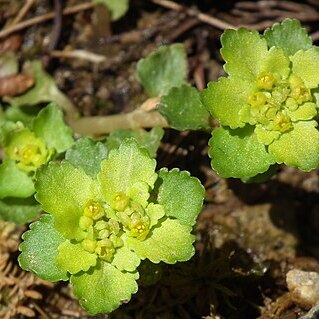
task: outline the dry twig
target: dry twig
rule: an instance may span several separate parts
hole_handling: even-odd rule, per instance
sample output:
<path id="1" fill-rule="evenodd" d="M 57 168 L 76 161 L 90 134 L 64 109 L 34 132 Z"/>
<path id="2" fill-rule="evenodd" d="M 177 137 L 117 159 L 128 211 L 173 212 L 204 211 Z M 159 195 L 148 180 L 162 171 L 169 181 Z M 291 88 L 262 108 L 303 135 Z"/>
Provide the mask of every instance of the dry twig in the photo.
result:
<path id="1" fill-rule="evenodd" d="M 227 29 L 233 29 L 237 28 L 235 26 L 231 24 L 203 13 L 197 10 L 189 8 L 185 6 L 179 4 L 172 1 L 166 0 L 150 0 L 154 3 L 159 5 L 173 10 L 185 12 L 186 14 L 190 16 L 195 17 L 202 22 L 206 23 L 215 27 L 222 30 Z"/>
<path id="2" fill-rule="evenodd" d="M 76 50 L 70 51 L 64 50 L 66 51 L 61 51 L 55 50 L 50 53 L 52 57 L 61 58 L 68 58 L 75 59 L 73 58 L 85 60 L 97 64 L 105 61 L 106 57 L 105 56 L 86 51 L 87 50 Z"/>
<path id="3" fill-rule="evenodd" d="M 13 27 L 11 26 L 15 25 L 21 21 L 27 13 L 33 4 L 35 0 L 27 0 L 23 6 L 20 10 L 17 15 L 9 26 L 9 27 Z"/>
<path id="4" fill-rule="evenodd" d="M 0 31 L 0 38 L 4 38 L 12 33 L 23 30 L 24 29 L 33 25 L 37 24 L 53 19 L 55 16 L 55 12 L 51 12 L 46 14 L 29 19 L 15 25 L 4 30 Z M 81 11 L 88 10 L 94 7 L 95 3 L 91 2 L 93 3 L 85 3 L 77 5 L 67 8 L 63 11 L 63 15 L 69 15 L 74 14 Z"/>

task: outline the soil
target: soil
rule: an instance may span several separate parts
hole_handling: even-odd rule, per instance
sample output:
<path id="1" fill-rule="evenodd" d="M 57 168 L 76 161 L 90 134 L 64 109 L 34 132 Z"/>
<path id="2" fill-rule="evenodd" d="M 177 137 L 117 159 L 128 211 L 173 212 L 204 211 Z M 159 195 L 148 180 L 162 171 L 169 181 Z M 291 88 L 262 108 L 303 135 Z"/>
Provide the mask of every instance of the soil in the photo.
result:
<path id="1" fill-rule="evenodd" d="M 167 128 L 157 158 L 159 167 L 186 169 L 201 180 L 206 189 L 205 203 L 196 226 L 196 254 L 189 262 L 173 265 L 142 266 L 148 269 L 139 281 L 140 290 L 128 304 L 123 305 L 111 315 L 102 315 L 94 318 L 186 319 L 190 318 L 233 319 L 298 319 L 308 311 L 292 301 L 286 285 L 286 272 L 295 268 L 319 272 L 319 194 L 318 171 L 305 173 L 293 168 L 281 166 L 277 175 L 267 182 L 259 185 L 245 184 L 238 180 L 221 178 L 211 169 L 206 147 L 210 136 L 207 132 L 180 132 Z M 177 42 L 184 43 L 188 56 L 189 82 L 201 91 L 209 82 L 223 75 L 222 60 L 219 53 L 221 28 L 203 22 L 185 10 L 180 11 L 166 8 L 157 1 L 145 0 L 131 0 L 130 8 L 126 16 L 115 22 L 111 22 L 109 13 L 102 5 L 62 17 L 62 32 L 58 31 L 59 20 L 49 20 L 23 29 L 0 40 L 0 51 L 8 44 L 15 45 L 20 64 L 29 59 L 40 59 L 61 90 L 69 96 L 83 116 L 115 114 L 132 111 L 143 103 L 147 97 L 135 76 L 136 62 L 161 45 Z M 63 283 L 52 284 L 38 279 L 18 268 L 17 259 L 20 236 L 27 227 L 0 222 L 0 318 L 89 318 L 73 296 L 71 287 Z M 236 26 L 247 26 L 252 29 L 261 30 L 287 17 L 298 18 L 314 37 L 317 45 L 319 25 L 319 4 L 318 0 L 296 1 L 203 1 L 175 1 L 187 8 L 197 10 Z M 23 20 L 54 11 L 58 2 L 65 8 L 86 2 L 73 0 L 61 1 L 35 0 Z M 107 57 L 104 62 L 97 64 L 81 59 L 55 58 L 50 54 L 54 50 L 70 50 L 81 49 Z M 23 0 L 0 0 L 0 25 L 3 29 L 18 15 Z"/>

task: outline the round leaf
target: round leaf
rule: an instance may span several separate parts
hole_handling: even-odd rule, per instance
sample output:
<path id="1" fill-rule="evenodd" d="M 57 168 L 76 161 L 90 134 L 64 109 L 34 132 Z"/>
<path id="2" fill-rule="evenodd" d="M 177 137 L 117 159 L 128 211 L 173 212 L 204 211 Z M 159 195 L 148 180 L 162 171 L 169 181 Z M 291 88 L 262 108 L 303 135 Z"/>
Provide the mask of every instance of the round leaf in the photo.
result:
<path id="1" fill-rule="evenodd" d="M 222 127 L 215 129 L 209 142 L 210 148 L 209 155 L 212 159 L 212 166 L 222 177 L 247 178 L 252 177 L 260 173 L 267 171 L 270 165 L 275 163 L 274 157 L 268 153 L 264 145 L 259 143 L 253 127 L 248 126 L 241 129 L 233 130 L 229 130 Z"/>
<path id="2" fill-rule="evenodd" d="M 81 305 L 86 309 L 89 314 L 109 313 L 118 308 L 121 304 L 130 300 L 132 294 L 137 292 L 138 288 L 136 281 L 138 278 L 138 273 L 122 272 L 107 262 L 99 261 L 96 267 L 90 269 L 88 272 L 72 275 L 70 280 L 74 287 L 74 293 L 79 300 Z"/>
<path id="3" fill-rule="evenodd" d="M 186 85 L 181 86 L 172 88 L 167 95 L 161 97 L 161 102 L 159 106 L 159 110 L 162 115 L 166 118 L 170 126 L 178 130 L 192 130 L 205 129 L 210 127 L 209 122 L 209 114 L 207 110 L 201 101 L 199 95 L 198 91 L 194 88 Z"/>
<path id="4" fill-rule="evenodd" d="M 275 47 L 282 48 L 288 57 L 289 56 L 294 54 L 300 50 L 305 50 L 309 49 L 312 45 L 312 40 L 310 36 L 308 36 L 306 29 L 302 27 L 299 21 L 295 19 L 286 19 L 281 23 L 275 23 L 272 27 L 265 30 L 264 35 L 269 47 Z"/>
<path id="5" fill-rule="evenodd" d="M 81 271 L 87 271 L 91 267 L 96 265 L 97 255 L 90 253 L 86 251 L 82 248 L 81 244 L 74 244 L 67 240 L 58 247 L 58 253 L 55 261 L 58 266 L 62 269 L 67 271 L 72 274 L 75 274 Z"/>
<path id="6" fill-rule="evenodd" d="M 291 131 L 281 135 L 279 139 L 275 141 L 269 146 L 269 151 L 275 156 L 277 163 L 285 163 L 286 165 L 293 166 L 305 171 L 310 171 L 319 166 L 319 133 L 316 127 L 317 123 L 314 121 L 302 121 L 294 123 L 294 127 Z"/>
<path id="7" fill-rule="evenodd" d="M 195 251 L 193 245 L 195 238 L 194 236 L 190 234 L 192 227 L 186 225 L 182 225 L 178 220 L 167 219 L 154 228 L 145 240 L 140 240 L 136 238 L 130 237 L 127 238 L 127 242 L 130 248 L 134 250 L 137 255 L 142 259 L 148 259 L 154 263 L 158 263 L 162 261 L 169 264 L 173 264 L 179 261 L 187 261 L 193 256 Z"/>
<path id="8" fill-rule="evenodd" d="M 0 217 L 2 220 L 9 221 L 13 222 L 17 224 L 24 224 L 31 221 L 37 217 L 41 211 L 41 207 L 35 200 L 33 196 L 28 198 L 7 198 L 0 200 Z"/>
<path id="9" fill-rule="evenodd" d="M 37 191 L 36 198 L 42 205 L 44 210 L 54 215 L 55 217 L 55 223 L 57 230 L 61 232 L 66 238 L 71 239 L 81 236 L 82 232 L 79 226 L 79 220 L 83 213 L 83 208 L 89 200 L 96 199 L 98 196 L 97 186 L 94 180 L 90 177 L 80 168 L 76 168 L 66 161 L 60 164 L 52 162 L 48 165 L 40 168 L 37 172 L 36 191 Z"/>
<path id="10" fill-rule="evenodd" d="M 30 225 L 30 230 L 24 233 L 22 237 L 23 241 L 19 248 L 21 252 L 18 259 L 21 268 L 25 270 L 31 271 L 41 279 L 53 281 L 66 280 L 68 279 L 67 273 L 56 265 L 55 261 L 58 251 L 58 246 L 66 239 L 55 229 L 53 216 L 49 215 L 42 215 L 40 220 Z"/>
<path id="11" fill-rule="evenodd" d="M 73 145 L 72 131 L 65 123 L 63 119 L 63 115 L 62 111 L 58 109 L 58 106 L 54 103 L 48 104 L 48 106 L 41 110 L 33 122 L 33 130 L 36 135 L 41 138 L 46 142 L 48 148 L 53 148 L 59 152 L 63 152 L 69 148 Z"/>
<path id="12" fill-rule="evenodd" d="M 194 225 L 197 217 L 201 210 L 204 197 L 205 197 L 205 190 L 198 179 L 190 176 L 189 172 L 176 169 L 169 171 L 165 168 L 159 171 L 159 177 L 156 184 L 157 192 L 157 200 L 159 204 L 163 206 L 167 216 L 177 218 L 181 224 L 192 226 Z"/>
<path id="13" fill-rule="evenodd" d="M 0 198 L 12 197 L 25 198 L 29 197 L 34 194 L 35 190 L 33 181 L 31 177 L 27 173 L 23 171 L 18 168 L 14 161 L 9 160 L 5 160 L 0 166 Z"/>
<path id="14" fill-rule="evenodd" d="M 259 74 L 265 59 L 268 52 L 266 40 L 261 37 L 257 31 L 249 31 L 243 28 L 236 30 L 226 30 L 221 37 L 222 48 L 221 53 L 226 63 L 224 67 L 226 72 L 230 75 L 238 77 L 244 80 L 254 81 Z"/>
<path id="15" fill-rule="evenodd" d="M 157 177 L 154 171 L 155 171 L 156 161 L 150 158 L 146 150 L 139 148 L 135 140 L 127 140 L 123 143 L 122 143 L 119 149 L 111 151 L 108 159 L 103 161 L 101 165 L 101 171 L 98 175 L 98 179 L 100 183 L 103 196 L 108 204 L 110 204 L 117 193 L 122 192 L 128 194 L 129 189 L 135 184 L 139 182 L 145 182 L 152 188 Z"/>
<path id="16" fill-rule="evenodd" d="M 209 83 L 208 88 L 202 91 L 200 95 L 203 103 L 210 112 L 214 118 L 216 118 L 220 121 L 222 125 L 229 126 L 233 128 L 243 127 L 245 124 L 241 120 L 238 114 L 247 103 L 248 96 L 254 91 L 254 87 L 252 83 L 236 78 L 220 78 L 219 82 L 213 82 Z"/>
<path id="17" fill-rule="evenodd" d="M 162 46 L 157 50 L 138 62 L 137 67 L 137 77 L 142 84 L 149 95 L 153 97 L 161 96 L 165 94 L 173 87 L 177 87 L 185 83 L 187 69 L 186 62 L 186 53 L 182 44 L 173 44 L 169 46 Z"/>

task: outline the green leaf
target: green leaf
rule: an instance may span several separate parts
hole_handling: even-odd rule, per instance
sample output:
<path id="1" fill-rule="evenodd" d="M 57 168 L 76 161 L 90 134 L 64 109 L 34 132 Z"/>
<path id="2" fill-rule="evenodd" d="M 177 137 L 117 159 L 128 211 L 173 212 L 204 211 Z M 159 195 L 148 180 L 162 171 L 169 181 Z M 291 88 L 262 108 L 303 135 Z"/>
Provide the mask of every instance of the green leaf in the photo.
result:
<path id="1" fill-rule="evenodd" d="M 165 216 L 165 211 L 163 206 L 159 204 L 149 203 L 149 204 L 146 209 L 146 213 L 147 215 L 150 219 L 150 228 L 156 225 L 161 218 Z"/>
<path id="2" fill-rule="evenodd" d="M 298 51 L 294 56 L 290 57 L 292 64 L 292 73 L 300 77 L 304 82 L 308 88 L 314 88 L 318 87 L 319 81 L 319 72 L 317 72 L 319 65 L 319 47 L 313 47 L 306 51 Z"/>
<path id="3" fill-rule="evenodd" d="M 83 209 L 89 200 L 96 199 L 98 196 L 97 186 L 94 180 L 90 177 L 80 168 L 76 168 L 66 161 L 60 164 L 51 162 L 46 166 L 39 168 L 36 176 L 37 179 L 35 187 L 37 192 L 36 199 L 41 203 L 44 210 L 54 215 L 56 228 L 68 239 L 74 239 L 83 234 L 79 227 L 79 220 L 83 213 Z"/>
<path id="4" fill-rule="evenodd" d="M 289 132 L 282 134 L 280 138 L 272 143 L 269 147 L 269 152 L 275 156 L 277 163 L 285 163 L 286 165 L 293 166 L 305 171 L 310 171 L 319 166 L 319 133 L 316 127 L 317 123 L 314 121 L 301 121 L 293 124 L 294 128 Z"/>
<path id="5" fill-rule="evenodd" d="M 306 29 L 302 27 L 299 21 L 295 19 L 286 19 L 281 23 L 275 23 L 272 27 L 265 30 L 264 36 L 267 41 L 269 47 L 275 47 L 282 48 L 288 57 L 289 56 L 294 55 L 297 51 L 302 50 L 306 50 L 312 47 L 312 39 L 308 34 Z"/>
<path id="6" fill-rule="evenodd" d="M 6 109 L 5 114 L 5 118 L 7 121 L 18 122 L 22 122 L 25 126 L 29 127 L 32 125 L 30 125 L 33 120 L 39 112 L 39 108 L 36 106 L 23 106 L 19 107 L 15 106 L 11 106 Z"/>
<path id="7" fill-rule="evenodd" d="M 271 165 L 267 171 L 263 173 L 257 175 L 253 177 L 247 178 L 246 179 L 244 178 L 240 179 L 245 183 L 250 184 L 255 184 L 264 183 L 266 182 L 273 176 L 277 173 L 279 165 L 277 164 L 273 164 L 275 165 Z"/>
<path id="8" fill-rule="evenodd" d="M 286 111 L 289 116 L 292 120 L 292 121 L 305 120 L 310 120 L 314 118 L 317 115 L 318 111 L 317 106 L 315 103 L 309 102 L 307 102 L 299 106 L 297 110 L 293 111 L 288 110 Z"/>
<path id="9" fill-rule="evenodd" d="M 143 259 L 147 258 L 154 263 L 158 263 L 162 261 L 169 264 L 173 264 L 179 261 L 188 261 L 194 254 L 194 249 L 193 244 L 195 237 L 190 234 L 192 227 L 186 225 L 182 225 L 178 220 L 167 219 L 154 228 L 145 240 L 140 240 L 136 238 L 130 237 L 127 238 L 127 242 L 131 249 L 133 249 L 140 258 Z"/>
<path id="10" fill-rule="evenodd" d="M 72 131 L 65 123 L 63 119 L 63 115 L 62 111 L 58 109 L 58 106 L 54 103 L 50 103 L 48 106 L 41 110 L 33 122 L 33 130 L 37 136 L 45 140 L 48 148 L 54 148 L 59 153 L 63 152 L 69 148 L 73 145 Z"/>
<path id="11" fill-rule="evenodd" d="M 95 178 L 101 168 L 101 161 L 107 158 L 108 153 L 108 149 L 103 143 L 94 141 L 91 139 L 86 137 L 82 137 L 76 141 L 75 145 L 66 152 L 65 157 L 72 165 L 76 167 L 80 167 L 89 175 Z"/>
<path id="12" fill-rule="evenodd" d="M 53 281 L 66 280 L 68 279 L 67 273 L 55 264 L 55 260 L 58 250 L 58 246 L 66 239 L 55 229 L 53 216 L 49 215 L 42 215 L 40 220 L 30 225 L 30 230 L 24 233 L 22 237 L 23 241 L 19 248 L 21 252 L 18 259 L 21 268 L 25 270 L 31 271 L 41 279 Z"/>
<path id="13" fill-rule="evenodd" d="M 272 47 L 268 52 L 262 64 L 260 69 L 260 73 L 266 72 L 267 73 L 269 72 L 273 74 L 278 75 L 282 78 L 286 79 L 290 73 L 290 60 L 285 56 L 284 51 L 280 48 L 278 48 Z"/>
<path id="14" fill-rule="evenodd" d="M 159 106 L 159 110 L 162 115 L 166 118 L 171 127 L 181 131 L 190 129 L 191 130 L 206 129 L 210 127 L 209 120 L 210 117 L 208 111 L 202 103 L 200 99 L 198 91 L 193 87 L 186 85 L 181 85 L 183 86 L 171 88 L 167 95 L 161 97 L 161 102 Z"/>
<path id="15" fill-rule="evenodd" d="M 25 63 L 24 70 L 36 79 L 35 86 L 29 90 L 24 94 L 12 98 L 6 97 L 5 101 L 6 101 L 15 106 L 32 105 L 48 102 L 56 102 L 62 109 L 69 110 L 74 110 L 74 106 L 67 96 L 60 91 L 57 87 L 53 78 L 47 73 L 43 70 L 41 62 L 38 61 L 34 61 L 26 64 Z"/>
<path id="16" fill-rule="evenodd" d="M 222 125 L 229 126 L 232 128 L 244 127 L 245 123 L 240 118 L 239 113 L 247 103 L 248 95 L 254 92 L 254 87 L 252 83 L 235 78 L 227 78 L 221 77 L 218 82 L 213 82 L 209 83 L 208 88 L 202 91 L 200 95 L 203 103 L 210 112 L 212 116 L 220 121 Z"/>
<path id="17" fill-rule="evenodd" d="M 210 147 L 209 154 L 212 159 L 211 165 L 222 177 L 247 178 L 252 177 L 260 173 L 267 171 L 270 165 L 275 163 L 273 156 L 268 153 L 264 145 L 258 142 L 256 135 L 254 132 L 254 127 L 248 126 L 235 130 L 229 130 L 223 127 L 215 129 L 209 142 Z"/>
<path id="18" fill-rule="evenodd" d="M 267 145 L 271 144 L 274 140 L 278 139 L 281 133 L 278 131 L 271 131 L 266 129 L 263 125 L 259 124 L 257 124 L 254 131 L 257 137 L 257 140 L 261 143 L 265 145 Z"/>
<path id="19" fill-rule="evenodd" d="M 69 240 L 65 240 L 58 248 L 58 253 L 55 261 L 58 267 L 72 274 L 75 274 L 81 271 L 87 271 L 92 267 L 96 265 L 97 259 L 97 255 L 90 253 L 86 251 L 82 248 L 81 244 L 72 244 Z"/>
<path id="20" fill-rule="evenodd" d="M 236 30 L 226 30 L 221 37 L 222 48 L 221 53 L 226 63 L 224 66 L 225 71 L 230 75 L 249 81 L 254 81 L 261 71 L 262 66 L 268 53 L 267 44 L 266 40 L 261 37 L 257 31 L 249 31 L 243 28 Z"/>
<path id="21" fill-rule="evenodd" d="M 7 77 L 5 76 L 10 76 L 14 75 L 18 73 L 18 68 L 19 68 L 17 59 L 14 53 L 12 52 L 8 52 L 0 54 L 0 78 Z"/>
<path id="22" fill-rule="evenodd" d="M 81 273 L 71 276 L 71 282 L 74 286 L 74 293 L 79 300 L 81 305 L 86 309 L 89 314 L 110 313 L 122 304 L 127 302 L 131 299 L 131 295 L 137 292 L 138 288 L 136 281 L 138 278 L 138 273 L 123 272 L 117 269 L 117 268 L 106 262 L 100 261 L 96 267 L 92 268 L 86 273 Z"/>
<path id="23" fill-rule="evenodd" d="M 110 204 L 117 193 L 122 192 L 126 194 L 133 185 L 138 182 L 145 182 L 152 188 L 157 177 L 154 171 L 155 171 L 156 161 L 150 158 L 146 150 L 140 148 L 134 139 L 130 140 L 123 142 L 118 150 L 112 150 L 109 155 L 108 159 L 103 161 L 101 165 L 101 171 L 98 175 L 98 179 L 100 183 L 102 192 L 107 203 Z"/>
<path id="24" fill-rule="evenodd" d="M 158 189 L 157 199 L 158 203 L 164 207 L 166 215 L 172 217 L 177 218 L 181 224 L 193 226 L 200 211 L 201 211 L 203 200 L 205 196 L 205 190 L 198 179 L 190 176 L 189 172 L 176 169 L 169 171 L 165 168 L 164 168 L 159 171 L 159 177 L 154 188 Z"/>
<path id="25" fill-rule="evenodd" d="M 144 59 L 140 60 L 137 65 L 137 76 L 148 94 L 155 97 L 165 95 L 173 87 L 177 87 L 186 83 L 187 70 L 186 59 L 186 53 L 182 44 L 175 44 L 168 46 L 162 46 L 154 52 L 149 55 Z"/>
<path id="26" fill-rule="evenodd" d="M 113 259 L 112 264 L 114 266 L 118 269 L 122 271 L 128 271 L 132 272 L 136 270 L 136 269 L 139 265 L 141 260 L 140 259 L 135 253 L 126 246 L 123 246 L 117 249 Z"/>
<path id="27" fill-rule="evenodd" d="M 28 198 L 7 198 L 0 200 L 0 219 L 13 222 L 17 224 L 24 224 L 33 220 L 38 216 L 41 210 L 41 206 L 35 201 L 34 197 L 30 197 Z"/>
<path id="28" fill-rule="evenodd" d="M 125 139 L 134 137 L 140 146 L 147 149 L 151 157 L 156 157 L 156 153 L 160 145 L 160 142 L 164 134 L 163 128 L 159 127 L 153 127 L 148 133 L 145 129 L 127 130 L 122 130 L 122 129 L 111 132 L 106 141 L 106 146 L 109 151 L 112 149 L 119 149 L 120 145 Z"/>
<path id="29" fill-rule="evenodd" d="M 29 197 L 34 194 L 35 190 L 33 181 L 31 177 L 25 172 L 20 170 L 17 166 L 14 161 L 9 160 L 5 160 L 0 166 L 0 198 L 11 197 L 25 198 Z"/>
<path id="30" fill-rule="evenodd" d="M 105 5 L 110 11 L 112 20 L 117 20 L 123 16 L 124 16 L 127 11 L 129 7 L 129 0 L 93 0 L 93 2 Z"/>

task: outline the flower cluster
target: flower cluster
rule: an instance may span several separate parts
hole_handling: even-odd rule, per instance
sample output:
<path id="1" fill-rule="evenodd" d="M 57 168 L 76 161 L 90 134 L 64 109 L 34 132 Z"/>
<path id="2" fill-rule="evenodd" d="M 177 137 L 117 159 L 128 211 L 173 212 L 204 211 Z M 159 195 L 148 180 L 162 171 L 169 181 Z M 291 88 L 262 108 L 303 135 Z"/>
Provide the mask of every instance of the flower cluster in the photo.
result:
<path id="1" fill-rule="evenodd" d="M 141 260 L 148 258 L 153 263 L 165 262 L 170 263 L 188 260 L 194 253 L 192 227 L 201 208 L 204 195 L 204 189 L 198 180 L 184 171 L 163 169 L 155 173 L 156 161 L 150 158 L 146 150 L 140 148 L 134 140 L 127 140 L 116 150 L 111 151 L 108 158 L 101 162 L 101 170 L 95 178 L 86 174 L 82 168 L 77 168 L 67 161 L 60 163 L 51 163 L 37 171 L 36 198 L 50 215 L 45 215 L 37 222 L 31 225 L 30 230 L 24 236 L 24 243 L 20 246 L 21 253 L 19 260 L 22 267 L 35 273 L 41 278 L 55 281 L 69 279 L 74 286 L 74 292 L 88 312 L 93 314 L 110 312 L 119 306 L 122 301 L 130 299 L 132 293 L 137 291 L 138 267 Z M 46 242 L 41 236 L 46 233 Z M 172 194 L 177 195 L 173 200 Z"/>
<path id="2" fill-rule="evenodd" d="M 222 126 L 214 131 L 210 144 L 210 155 L 212 159 L 212 165 L 223 177 L 233 177 L 248 178 L 267 171 L 271 165 L 283 163 L 308 171 L 317 167 L 319 163 L 319 135 L 315 118 L 318 112 L 318 96 L 319 76 L 316 70 L 319 66 L 319 48 L 313 46 L 310 38 L 297 20 L 286 19 L 282 24 L 276 24 L 262 35 L 257 32 L 244 29 L 225 31 L 221 39 L 222 45 L 221 53 L 226 62 L 225 69 L 229 76 L 209 85 L 201 94 L 202 100 L 213 116 L 217 118 Z"/>

